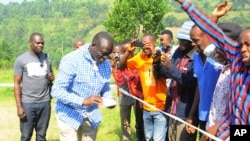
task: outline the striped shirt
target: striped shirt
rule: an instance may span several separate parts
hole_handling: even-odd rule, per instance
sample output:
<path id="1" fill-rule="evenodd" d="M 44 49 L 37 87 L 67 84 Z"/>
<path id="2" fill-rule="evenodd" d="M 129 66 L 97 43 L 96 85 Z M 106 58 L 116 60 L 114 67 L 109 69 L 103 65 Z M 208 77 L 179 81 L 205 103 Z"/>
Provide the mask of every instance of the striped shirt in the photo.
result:
<path id="1" fill-rule="evenodd" d="M 230 125 L 250 125 L 250 113 L 249 115 L 250 107 L 250 94 L 249 90 L 250 82 L 250 75 L 249 70 L 242 61 L 242 55 L 240 52 L 240 44 L 232 40 L 224 34 L 217 24 L 211 22 L 209 18 L 206 14 L 186 0 L 183 4 L 182 7 L 187 13 L 192 20 L 205 32 L 209 35 L 209 38 L 214 45 L 218 48 L 226 53 L 227 58 L 232 64 L 230 68 L 231 72 L 230 85 L 229 97 L 230 99 L 225 113 L 221 122 L 221 124 L 218 130 L 218 134 L 219 138 L 223 139 L 228 139 L 230 134 Z"/>
<path id="2" fill-rule="evenodd" d="M 63 121 L 69 125 L 73 128 L 77 130 L 81 124 L 83 120 L 84 116 L 87 116 L 91 123 L 92 127 L 97 128 L 100 123 L 101 123 L 102 117 L 97 105 L 86 106 L 82 105 L 84 100 L 92 95 L 98 95 L 109 98 L 113 98 L 113 95 L 110 89 L 111 66 L 108 60 L 96 65 L 93 63 L 94 61 L 91 57 L 88 48 L 91 44 L 85 44 L 83 47 L 66 55 L 66 56 L 62 58 L 59 68 L 59 72 L 56 79 L 52 89 L 52 96 L 56 99 L 55 108 L 56 113 L 59 119 Z"/>

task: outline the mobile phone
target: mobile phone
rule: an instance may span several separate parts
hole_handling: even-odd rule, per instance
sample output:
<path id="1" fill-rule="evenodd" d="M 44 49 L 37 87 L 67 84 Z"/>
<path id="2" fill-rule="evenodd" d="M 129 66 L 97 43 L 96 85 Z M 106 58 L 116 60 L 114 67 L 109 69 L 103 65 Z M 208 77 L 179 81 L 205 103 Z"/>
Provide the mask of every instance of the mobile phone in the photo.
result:
<path id="1" fill-rule="evenodd" d="M 155 50 L 155 55 L 157 56 L 161 56 L 161 49 L 158 47 L 156 47 Z"/>
<path id="2" fill-rule="evenodd" d="M 140 41 L 134 41 L 133 44 L 133 46 L 138 47 L 143 47 L 144 45 L 144 43 Z"/>

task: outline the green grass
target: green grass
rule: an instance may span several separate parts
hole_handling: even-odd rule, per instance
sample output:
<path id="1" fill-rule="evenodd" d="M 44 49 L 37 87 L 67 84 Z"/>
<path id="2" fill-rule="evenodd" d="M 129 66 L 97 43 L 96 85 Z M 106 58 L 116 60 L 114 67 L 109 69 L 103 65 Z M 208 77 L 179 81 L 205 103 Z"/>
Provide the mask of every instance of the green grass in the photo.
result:
<path id="1" fill-rule="evenodd" d="M 0 132 L 0 136 L 1 140 L 8 141 L 15 141 L 20 140 L 19 121 L 19 120 L 16 114 L 16 110 L 15 101 L 13 93 L 13 88 L 6 88 L 0 87 L 0 108 L 1 106 L 0 115 L 0 121 L 1 125 Z M 114 107 L 116 108 L 110 109 L 104 108 L 100 108 L 101 111 L 103 115 L 103 120 L 98 130 L 97 139 L 97 141 L 109 140 L 110 141 L 119 141 L 121 136 L 120 120 L 119 111 L 119 106 Z M 52 100 L 52 112 L 48 131 L 47 132 L 47 137 L 48 141 L 59 141 L 59 138 L 57 124 L 55 116 L 54 107 L 54 100 Z M 133 112 L 132 111 L 131 121 L 132 137 L 132 141 L 135 141 L 135 120 Z M 35 141 L 34 134 L 33 135 L 32 141 Z"/>
<path id="2" fill-rule="evenodd" d="M 1 140 L 10 141 L 15 141 L 20 140 L 19 120 L 16 114 L 15 97 L 14 99 L 13 88 L 11 87 L 0 87 L 0 108 L 1 106 L 0 115 L 0 121 L 1 125 L 0 132 L 0 136 Z M 119 141 L 121 136 L 120 120 L 119 111 L 119 106 L 114 107 L 116 108 L 110 109 L 104 108 L 100 108 L 101 111 L 103 115 L 103 120 L 98 130 L 97 141 L 102 141 L 107 139 L 110 141 Z M 54 109 L 54 100 L 52 100 L 52 111 L 49 128 L 47 132 L 47 137 L 48 141 L 59 141 L 59 137 L 56 119 Z M 0 83 L 13 83 L 13 70 L 0 70 L 1 75 L 0 79 Z M 135 139 L 135 121 L 134 114 L 132 111 L 131 121 L 132 137 L 132 141 L 136 140 Z M 115 86 L 114 90 L 114 94 L 116 97 L 116 88 Z M 114 83 L 114 80 L 112 76 L 111 79 L 111 83 Z M 35 141 L 34 134 L 33 135 L 32 141 Z M 56 70 L 54 70 L 55 74 L 59 72 Z"/>
<path id="3" fill-rule="evenodd" d="M 0 78 L 0 83 L 9 83 L 13 82 L 13 70 L 8 70 L 0 69 L 1 76 L 0 74 L 1 77 Z"/>
<path id="4" fill-rule="evenodd" d="M 15 100 L 12 87 L 0 87 L 0 108 L 1 106 L 0 115 L 0 139 L 4 141 L 15 141 L 20 140 L 19 120 L 17 116 L 16 111 Z M 97 141 L 101 141 L 105 140 L 112 141 L 119 141 L 121 137 L 120 119 L 119 112 L 119 106 L 114 107 L 116 108 L 110 109 L 104 108 L 100 108 L 101 111 L 103 115 L 103 120 L 98 130 L 97 139 Z M 59 141 L 59 137 L 56 119 L 54 109 L 54 101 L 52 98 L 52 112 L 49 127 L 47 133 L 47 140 L 50 141 Z M 13 71 L 9 70 L 0 70 L 1 76 L 0 83 L 8 83 L 12 82 L 13 76 Z M 131 123 L 132 137 L 131 141 L 135 141 L 136 136 L 135 131 L 135 121 L 134 112 L 132 112 L 131 115 Z M 113 90 L 115 96 L 117 96 L 115 92 L 116 92 L 116 87 L 114 87 Z M 31 141 L 35 141 L 35 132 Z M 112 76 L 111 80 L 112 84 L 114 81 L 113 77 Z M 6 80 L 2 79 L 3 77 L 7 79 Z M 10 75 L 8 76 L 2 76 L 4 75 Z M 57 72 L 56 70 L 55 73 Z M 198 141 L 198 137 L 197 140 Z"/>
<path id="5" fill-rule="evenodd" d="M 14 102 L 14 97 L 13 88 L 11 87 L 0 87 L 0 102 L 3 103 L 9 103 L 11 98 L 12 99 L 13 99 Z"/>

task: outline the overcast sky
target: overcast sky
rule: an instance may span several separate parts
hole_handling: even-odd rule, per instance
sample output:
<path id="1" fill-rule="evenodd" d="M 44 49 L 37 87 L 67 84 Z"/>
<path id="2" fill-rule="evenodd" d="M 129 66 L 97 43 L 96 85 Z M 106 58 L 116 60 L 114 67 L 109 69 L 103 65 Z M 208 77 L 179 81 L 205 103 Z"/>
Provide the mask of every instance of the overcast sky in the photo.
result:
<path id="1" fill-rule="evenodd" d="M 0 3 L 6 4 L 10 2 L 22 2 L 24 0 L 0 0 Z"/>

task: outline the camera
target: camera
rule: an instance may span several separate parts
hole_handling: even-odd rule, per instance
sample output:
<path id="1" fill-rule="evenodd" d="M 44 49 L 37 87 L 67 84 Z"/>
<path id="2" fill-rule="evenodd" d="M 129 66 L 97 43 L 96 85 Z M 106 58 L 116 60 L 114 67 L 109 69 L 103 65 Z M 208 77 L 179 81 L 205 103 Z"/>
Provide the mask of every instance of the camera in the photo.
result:
<path id="1" fill-rule="evenodd" d="M 120 54 L 119 53 L 115 53 L 115 58 L 118 62 L 120 59 Z"/>
<path id="2" fill-rule="evenodd" d="M 161 56 L 161 49 L 158 47 L 156 47 L 155 50 L 155 55 L 157 56 Z"/>
<path id="3" fill-rule="evenodd" d="M 144 45 L 144 43 L 140 41 L 134 41 L 133 44 L 133 46 L 138 47 L 143 47 Z"/>

